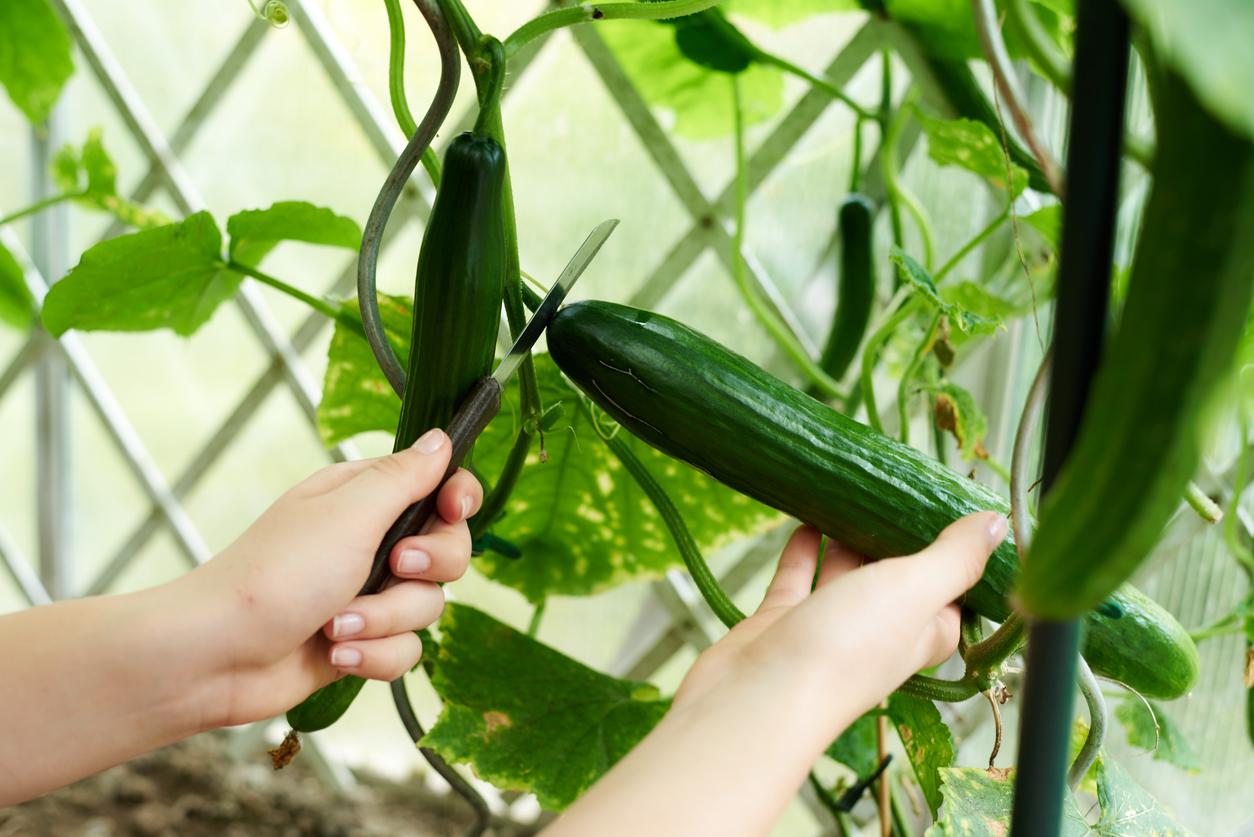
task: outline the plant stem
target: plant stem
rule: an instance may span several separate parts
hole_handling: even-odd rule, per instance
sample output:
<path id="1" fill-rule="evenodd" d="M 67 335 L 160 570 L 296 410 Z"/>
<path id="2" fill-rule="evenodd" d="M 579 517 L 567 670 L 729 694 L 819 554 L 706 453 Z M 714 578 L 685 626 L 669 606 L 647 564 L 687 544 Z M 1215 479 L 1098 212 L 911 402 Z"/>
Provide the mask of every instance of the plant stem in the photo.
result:
<path id="1" fill-rule="evenodd" d="M 276 277 L 244 264 L 231 260 L 226 262 L 222 266 L 234 272 L 248 276 L 301 302 L 329 318 L 350 328 L 364 339 L 365 333 L 361 320 L 343 306 L 325 299 L 315 297 Z"/>
<path id="2" fill-rule="evenodd" d="M 898 308 L 890 314 L 870 337 L 863 348 L 860 378 L 862 395 L 866 404 L 869 426 L 881 433 L 885 432 L 879 416 L 873 385 L 873 374 L 880 348 L 900 326 L 904 321 L 914 314 L 919 304 L 913 299 L 902 301 Z M 909 290 L 904 289 L 897 295 L 904 299 Z M 892 303 L 887 310 L 892 311 Z"/>
<path id="3" fill-rule="evenodd" d="M 738 77 L 733 75 L 730 80 L 732 89 L 734 124 L 736 200 L 732 250 L 733 278 L 742 297 L 761 325 L 824 397 L 834 399 L 843 399 L 847 393 L 811 357 L 788 326 L 761 300 L 749 280 L 743 258 L 743 247 L 746 225 L 747 186 L 744 139 L 743 109 Z"/>
<path id="4" fill-rule="evenodd" d="M 881 54 L 881 98 L 876 120 L 880 129 L 881 151 L 882 158 L 892 119 L 892 52 L 885 48 Z M 904 248 L 904 229 L 899 201 L 891 189 L 886 189 L 886 197 L 889 207 L 890 224 L 893 244 L 899 248 Z M 881 173 L 883 173 L 883 162 L 881 162 Z M 898 278 L 893 286 L 897 286 Z"/>
<path id="5" fill-rule="evenodd" d="M 617 19 L 643 19 L 656 20 L 680 17 L 696 13 L 717 5 L 721 0 L 664 0 L 660 2 L 618 2 L 599 4 L 581 4 L 545 13 L 525 23 L 506 38 L 504 42 L 507 57 L 512 57 L 523 46 L 533 40 L 558 29 L 591 21 Z"/>
<path id="6" fill-rule="evenodd" d="M 1077 659 L 1079 687 L 1087 705 L 1090 718 L 1089 730 L 1081 748 L 1067 773 L 1067 784 L 1072 790 L 1076 789 L 1098 756 L 1105 737 L 1108 719 L 1108 710 L 1098 682 L 1084 658 Z"/>
<path id="7" fill-rule="evenodd" d="M 947 274 L 955 268 L 964 258 L 996 232 L 1000 227 L 1010 216 L 1011 205 L 1008 203 L 1005 209 L 966 243 L 937 270 L 933 277 L 934 281 L 939 284 Z"/>
<path id="8" fill-rule="evenodd" d="M 967 676 L 955 681 L 941 679 L 925 675 L 915 674 L 900 687 L 900 691 L 920 697 L 943 702 L 962 702 L 979 693 L 984 687 L 973 679 Z"/>
<path id="9" fill-rule="evenodd" d="M 886 770 L 879 777 L 877 788 L 877 801 L 878 815 L 881 837 L 890 837 L 892 830 L 891 807 L 891 798 L 889 786 L 889 777 Z M 877 763 L 883 764 L 887 756 L 887 717 L 882 711 L 876 717 Z M 887 701 L 882 701 L 880 705 L 881 709 L 887 709 Z"/>
<path id="10" fill-rule="evenodd" d="M 1056 46 L 1042 25 L 1033 8 L 1030 0 L 1007 0 L 1005 7 L 1006 21 L 1015 31 L 1023 48 L 1036 67 L 1056 88 L 1065 93 L 1069 90 L 1071 81 L 1070 74 L 1070 61 Z"/>
<path id="11" fill-rule="evenodd" d="M 45 209 L 61 203 L 83 197 L 87 193 L 83 191 L 63 193 L 46 198 L 8 215 L 0 217 L 0 227 L 21 219 L 36 214 Z"/>
<path id="12" fill-rule="evenodd" d="M 604 439 L 606 444 L 653 503 L 671 534 L 687 569 L 700 593 L 715 614 L 726 627 L 730 628 L 745 618 L 745 614 L 731 601 L 708 566 L 683 518 L 669 496 L 631 449 L 621 432 Z M 586 413 L 590 408 L 581 399 L 581 404 Z"/>
<path id="13" fill-rule="evenodd" d="M 910 397 L 909 386 L 917 374 L 919 368 L 930 349 L 940 322 L 941 316 L 939 309 L 933 316 L 928 326 L 925 330 L 923 338 L 917 346 L 907 367 L 900 379 L 898 385 L 897 400 L 899 423 L 899 435 L 901 442 L 909 444 L 909 421 L 908 410 Z"/>
<path id="14" fill-rule="evenodd" d="M 496 482 L 483 501 L 480 510 L 470 522 L 472 539 L 477 539 L 493 524 L 503 511 L 510 495 L 515 487 L 529 453 L 534 434 L 526 430 L 524 424 L 519 430 L 504 466 Z"/>
<path id="15" fill-rule="evenodd" d="M 855 121 L 853 143 L 851 158 L 849 190 L 850 193 L 857 193 L 861 184 L 862 176 L 862 161 L 863 143 L 862 132 L 864 120 L 860 118 Z"/>
<path id="16" fill-rule="evenodd" d="M 539 628 L 547 606 L 547 597 L 535 605 L 527 627 L 527 636 L 533 638 L 537 636 Z"/>
<path id="17" fill-rule="evenodd" d="M 930 272 L 933 268 L 934 252 L 931 225 L 922 206 L 914 195 L 903 186 L 900 180 L 900 171 L 896 151 L 905 122 L 913 105 L 914 94 L 913 90 L 902 103 L 888 124 L 883 137 L 880 155 L 881 163 L 881 172 L 887 192 L 891 199 L 904 206 L 914 219 L 922 241 L 925 265 Z"/>
<path id="18" fill-rule="evenodd" d="M 1224 519 L 1224 511 L 1195 483 L 1191 481 L 1186 485 L 1185 499 L 1189 506 L 1205 521 L 1209 523 L 1216 523 Z"/>
<path id="19" fill-rule="evenodd" d="M 409 107 L 404 84 L 405 30 L 399 0 L 384 0 L 388 18 L 390 37 L 389 66 L 389 93 L 394 114 L 407 141 L 417 132 L 418 126 Z M 435 186 L 439 185 L 441 173 L 440 163 L 433 149 L 429 145 L 422 154 L 421 163 Z"/>

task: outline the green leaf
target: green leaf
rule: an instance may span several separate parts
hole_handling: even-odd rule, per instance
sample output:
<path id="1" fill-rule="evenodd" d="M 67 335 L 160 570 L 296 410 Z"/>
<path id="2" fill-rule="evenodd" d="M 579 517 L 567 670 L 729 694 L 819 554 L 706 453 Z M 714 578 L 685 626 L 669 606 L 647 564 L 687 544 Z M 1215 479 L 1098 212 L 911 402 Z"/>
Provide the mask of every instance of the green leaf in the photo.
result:
<path id="1" fill-rule="evenodd" d="M 862 5 L 856 0 L 729 0 L 724 5 L 728 12 L 778 29 L 814 16 L 836 12 L 862 11 Z"/>
<path id="2" fill-rule="evenodd" d="M 46 120 L 65 83 L 73 73 L 70 35 L 59 17 L 47 0 L 3 0 L 0 4 L 0 82 L 6 89 L 10 98 L 32 124 L 40 124 Z"/>
<path id="3" fill-rule="evenodd" d="M 332 210 L 301 201 L 282 201 L 274 204 L 267 209 L 243 211 L 229 217 L 226 228 L 230 239 L 230 259 L 255 268 L 280 241 L 290 240 L 345 248 L 356 251 L 360 246 L 362 232 L 353 219 L 335 214 Z"/>
<path id="4" fill-rule="evenodd" d="M 1133 695 L 1126 695 L 1117 707 L 1114 714 L 1124 727 L 1131 745 L 1152 752 L 1153 758 L 1173 764 L 1191 773 L 1197 773 L 1201 767 L 1199 759 L 1180 729 L 1159 704 L 1144 701 Z"/>
<path id="5" fill-rule="evenodd" d="M 560 810 L 572 802 L 655 727 L 670 706 L 650 684 L 615 679 L 590 668 L 466 605 L 449 603 L 440 621 L 442 638 L 433 662 L 432 684 L 446 703 L 437 723 L 421 743 L 453 762 L 470 762 L 478 776 L 501 788 L 533 792 L 545 809 Z"/>
<path id="6" fill-rule="evenodd" d="M 4 246 L 0 244 L 0 320 L 17 329 L 24 331 L 28 330 L 33 322 L 36 314 L 35 302 L 26 283 L 23 270 L 14 257 Z"/>
<path id="7" fill-rule="evenodd" d="M 1041 208 L 1030 214 L 1019 219 L 1034 229 L 1042 239 L 1055 253 L 1059 252 L 1059 245 L 1061 240 L 1062 204 L 1054 204 Z"/>
<path id="8" fill-rule="evenodd" d="M 986 459 L 988 455 L 983 443 L 988 431 L 988 419 L 968 390 L 947 379 L 933 390 L 937 393 L 936 420 L 939 428 L 952 433 L 959 445 L 962 458 L 969 461 L 974 458 Z"/>
<path id="9" fill-rule="evenodd" d="M 944 315 L 964 334 L 992 334 L 1001 324 L 1000 320 L 987 318 L 963 309 L 957 305 L 947 301 L 942 297 L 934 280 L 924 267 L 898 247 L 894 246 L 890 249 L 890 260 L 898 269 L 899 275 L 915 289 L 925 301 Z"/>
<path id="10" fill-rule="evenodd" d="M 522 549 L 520 561 L 485 553 L 477 567 L 494 580 L 515 588 L 536 604 L 550 595 L 589 595 L 629 580 L 658 576 L 679 563 L 679 554 L 658 512 L 603 441 L 580 404 L 581 396 L 568 384 L 547 355 L 537 355 L 536 367 L 543 404 L 562 402 L 569 406 L 557 430 L 544 434 L 547 462 L 540 462 L 538 447 L 533 448 L 502 518 L 491 531 Z M 634 437 L 629 438 L 630 447 L 674 501 L 699 546 L 708 551 L 778 520 L 777 513 L 721 485 L 687 465 L 667 457 Z M 476 443 L 473 462 L 476 470 L 490 478 L 501 472 L 515 438 L 519 415 L 517 385 L 509 387 L 502 410 Z"/>
<path id="11" fill-rule="evenodd" d="M 1192 833 L 1182 825 L 1151 795 L 1138 785 L 1122 767 L 1106 756 L 1099 759 L 1097 774 L 1098 798 L 1102 812 L 1100 820 L 1092 829 L 1092 833 L 1106 837 L 1128 837 L 1132 835 L 1153 835 L 1157 837 L 1189 837 Z"/>
<path id="12" fill-rule="evenodd" d="M 399 422 L 400 400 L 378 366 L 370 346 L 359 333 L 337 321 L 328 351 L 328 360 L 324 379 L 322 400 L 317 409 L 318 431 L 325 445 L 330 446 L 360 433 L 376 430 L 394 432 Z M 407 367 L 412 317 L 412 301 L 406 297 L 378 294 L 378 304 L 384 329 L 403 366 Z M 357 300 L 351 299 L 342 303 L 346 308 L 357 310 Z"/>
<path id="13" fill-rule="evenodd" d="M 989 127 L 978 121 L 963 118 L 950 120 L 934 118 L 917 111 L 917 117 L 927 137 L 929 155 L 938 165 L 960 167 L 981 176 L 1003 190 L 1007 184 L 1007 172 L 1011 173 L 1011 197 L 1018 196 L 1027 185 L 1028 173 L 1019 166 L 1008 162 L 1000 140 Z"/>
<path id="14" fill-rule="evenodd" d="M 888 699 L 887 714 L 894 724 L 923 793 L 934 817 L 941 804 L 940 771 L 953 763 L 955 756 L 954 743 L 949 729 L 942 720 L 938 709 L 931 700 L 899 692 L 892 693 Z"/>
<path id="15" fill-rule="evenodd" d="M 219 304 L 233 296 L 243 277 L 226 269 L 221 259 L 221 236 L 209 212 L 198 212 L 179 223 L 142 231 L 102 242 L 87 250 L 69 274 L 51 288 L 44 302 L 43 323 L 52 334 L 59 335 L 72 328 L 84 330 L 139 331 L 169 328 L 183 336 L 190 335 L 209 319 Z"/>
<path id="16" fill-rule="evenodd" d="M 676 43 L 674 27 L 647 21 L 614 21 L 599 30 L 640 94 L 651 106 L 669 111 L 674 115 L 673 133 L 691 139 L 710 139 L 729 135 L 733 129 L 732 82 L 725 74 L 698 65 L 683 55 Z M 784 84 L 781 73 L 774 68 L 755 63 L 738 75 L 746 125 L 766 121 L 782 108 Z"/>
<path id="17" fill-rule="evenodd" d="M 167 225 L 173 222 L 164 214 L 118 196 L 116 180 L 117 176 L 116 166 L 104 147 L 101 128 L 92 128 L 80 151 L 68 144 L 60 149 L 54 157 L 51 166 L 52 175 L 59 188 L 65 193 L 79 193 L 76 202 L 81 206 L 109 213 L 128 226 L 144 229 Z"/>
<path id="18" fill-rule="evenodd" d="M 980 284 L 969 281 L 963 281 L 947 285 L 938 293 L 944 303 L 989 321 L 995 322 L 1020 316 L 1030 311 L 1030 303 L 1026 305 L 1020 301 L 999 296 Z"/>
<path id="19" fill-rule="evenodd" d="M 1254 139 L 1254 99 L 1249 95 L 1254 85 L 1254 6 L 1247 0 L 1124 0 L 1123 5 L 1130 17 L 1147 30 L 1158 57 L 1181 73 L 1206 108 L 1234 129 Z"/>
<path id="20" fill-rule="evenodd" d="M 1013 770 L 991 772 L 980 768 L 946 768 L 940 770 L 944 803 L 939 820 L 925 832 L 927 837 L 1004 837 L 1009 833 L 1010 819 L 1013 797 Z M 1060 837 L 1083 837 L 1090 831 L 1073 795 L 1069 793 L 1065 797 Z"/>
<path id="21" fill-rule="evenodd" d="M 879 713 L 876 709 L 860 717 L 837 738 L 827 749 L 826 754 L 836 761 L 847 766 L 860 778 L 864 778 L 872 774 L 878 766 L 877 717 Z"/>

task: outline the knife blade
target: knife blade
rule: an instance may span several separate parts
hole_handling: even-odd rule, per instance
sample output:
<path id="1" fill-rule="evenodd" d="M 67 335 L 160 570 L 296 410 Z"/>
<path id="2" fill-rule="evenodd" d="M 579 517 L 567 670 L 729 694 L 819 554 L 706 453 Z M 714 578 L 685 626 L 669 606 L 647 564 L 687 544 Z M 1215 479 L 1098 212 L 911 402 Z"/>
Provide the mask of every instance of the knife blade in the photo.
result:
<path id="1" fill-rule="evenodd" d="M 570 260 L 510 349 L 492 374 L 479 379 L 465 396 L 445 430 L 452 442 L 452 453 L 448 467 L 439 484 L 428 496 L 406 508 L 388 530 L 376 551 L 370 573 L 359 595 L 378 593 L 391 577 L 390 554 L 397 543 L 404 538 L 421 533 L 436 514 L 436 501 L 444 485 L 458 469 L 477 438 L 499 411 L 503 387 L 552 320 L 569 291 L 594 258 L 619 222 L 611 218 L 594 228 Z"/>

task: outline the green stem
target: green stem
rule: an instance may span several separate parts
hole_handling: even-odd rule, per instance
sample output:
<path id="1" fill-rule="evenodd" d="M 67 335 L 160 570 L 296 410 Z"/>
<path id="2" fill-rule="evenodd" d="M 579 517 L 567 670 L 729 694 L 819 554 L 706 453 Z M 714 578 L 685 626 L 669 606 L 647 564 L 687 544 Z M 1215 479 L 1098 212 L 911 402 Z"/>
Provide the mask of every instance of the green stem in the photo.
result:
<path id="1" fill-rule="evenodd" d="M 863 145 L 862 130 L 864 120 L 860 118 L 855 121 L 851 165 L 851 170 L 849 188 L 849 193 L 857 193 L 861 184 L 862 176 L 862 159 Z"/>
<path id="2" fill-rule="evenodd" d="M 953 681 L 917 674 L 902 684 L 899 691 L 932 700 L 946 702 L 962 702 L 978 694 L 983 689 L 973 678 L 966 676 L 959 680 Z"/>
<path id="3" fill-rule="evenodd" d="M 1029 0 L 1008 0 L 1004 7 L 1008 24 L 1018 36 L 1020 43 L 1033 63 L 1054 86 L 1066 94 L 1070 88 L 1070 61 L 1058 49 L 1042 25 Z"/>
<path id="4" fill-rule="evenodd" d="M 466 59 L 471 60 L 482 37 L 482 33 L 460 0 L 436 0 Z M 474 66 L 472 62 L 471 67 L 473 72 Z"/>
<path id="5" fill-rule="evenodd" d="M 897 157 L 897 146 L 915 96 L 913 90 L 902 103 L 889 123 L 882 140 L 881 159 L 881 172 L 888 196 L 906 208 L 915 221 L 923 245 L 925 265 L 930 272 L 933 266 L 933 234 L 924 209 L 915 196 L 902 185 Z"/>
<path id="6" fill-rule="evenodd" d="M 1244 407 L 1239 407 L 1238 418 L 1241 448 L 1238 455 L 1227 513 L 1224 520 L 1224 539 L 1233 557 L 1246 572 L 1254 586 L 1254 553 L 1241 539 L 1239 510 L 1241 501 L 1249 479 L 1249 462 L 1250 446 L 1248 440 L 1248 421 L 1244 412 Z"/>
<path id="7" fill-rule="evenodd" d="M 1011 207 L 1009 203 L 993 220 L 968 241 L 936 271 L 933 278 L 938 285 L 948 273 L 961 263 L 963 259 L 992 235 L 1009 219 Z"/>
<path id="8" fill-rule="evenodd" d="M 418 127 L 408 103 L 404 83 L 404 60 L 406 36 L 399 0 L 384 0 L 388 17 L 390 36 L 389 67 L 389 93 L 394 114 L 406 139 L 412 138 Z M 440 163 L 433 149 L 429 145 L 422 155 L 421 162 L 434 184 L 438 187 L 440 181 L 441 171 Z"/>
<path id="9" fill-rule="evenodd" d="M 82 191 L 77 192 L 69 192 L 56 195 L 41 200 L 9 215 L 0 217 L 0 226 L 6 225 L 17 220 L 33 215 L 47 208 L 64 202 L 84 197 L 86 193 Z"/>
<path id="10" fill-rule="evenodd" d="M 906 369 L 898 382 L 897 400 L 899 423 L 899 437 L 903 444 L 909 444 L 909 421 L 908 412 L 910 397 L 909 388 L 915 377 L 921 364 L 929 351 L 940 323 L 941 316 L 939 309 L 933 316 L 928 326 L 925 330 L 923 338 L 917 346 Z"/>
<path id="11" fill-rule="evenodd" d="M 874 333 L 868 339 L 863 349 L 860 377 L 862 395 L 866 405 L 869 426 L 879 432 L 885 433 L 880 419 L 873 384 L 873 374 L 880 349 L 905 320 L 909 318 L 918 309 L 918 304 L 914 298 L 902 302 L 898 308 L 890 314 Z M 903 298 L 908 291 L 904 290 L 897 295 Z M 892 311 L 892 303 L 887 310 Z"/>
<path id="12" fill-rule="evenodd" d="M 882 51 L 881 94 L 880 106 L 877 115 L 877 121 L 880 131 L 881 157 L 883 157 L 892 117 L 892 60 L 890 51 L 886 49 Z M 900 205 L 896 196 L 891 190 L 886 190 L 886 198 L 889 205 L 890 222 L 893 244 L 899 248 L 904 248 L 904 228 L 901 215 Z M 881 161 L 881 172 L 883 166 Z"/>
<path id="13" fill-rule="evenodd" d="M 606 444 L 649 498 L 659 513 L 671 534 L 687 569 L 700 593 L 715 614 L 726 627 L 730 628 L 745 618 L 745 614 L 731 601 L 708 566 L 682 516 L 669 496 L 631 449 L 622 431 L 604 439 Z M 582 401 L 584 411 L 589 411 L 588 406 Z"/>
<path id="14" fill-rule="evenodd" d="M 991 678 L 1004 661 L 1020 649 L 1024 641 L 1026 624 L 1020 614 L 1012 611 L 996 630 L 985 639 L 968 647 L 964 659 L 968 676 L 979 678 Z"/>
<path id="15" fill-rule="evenodd" d="M 547 598 L 543 598 L 539 603 L 535 605 L 526 631 L 528 637 L 534 638 L 536 637 L 547 606 Z"/>
<path id="16" fill-rule="evenodd" d="M 1228 614 L 1216 622 L 1204 628 L 1188 632 L 1194 643 L 1199 643 L 1207 639 L 1235 634 L 1244 633 L 1244 626 L 1241 620 L 1233 614 Z"/>
<path id="17" fill-rule="evenodd" d="M 1186 486 L 1185 499 L 1189 506 L 1205 521 L 1209 523 L 1216 523 L 1224 519 L 1224 511 L 1195 483 L 1190 481 Z"/>
<path id="18" fill-rule="evenodd" d="M 732 251 L 733 278 L 742 297 L 759 322 L 777 344 L 825 398 L 842 399 L 847 396 L 840 385 L 815 362 L 791 330 L 760 298 L 750 283 L 743 259 L 743 246 L 746 226 L 747 184 L 744 139 L 744 123 L 742 102 L 738 77 L 731 76 L 734 123 L 736 198 Z"/>
<path id="19" fill-rule="evenodd" d="M 660 2 L 618 2 L 599 4 L 581 4 L 560 9 L 543 14 L 525 23 L 505 39 L 506 55 L 512 57 L 523 46 L 533 40 L 561 28 L 592 21 L 616 19 L 641 19 L 656 20 L 680 17 L 696 13 L 717 5 L 721 0 L 664 0 Z"/>
<path id="20" fill-rule="evenodd" d="M 315 297 L 278 278 L 231 259 L 221 265 L 232 271 L 252 278 L 297 300 L 337 322 L 345 325 L 365 339 L 365 332 L 360 319 L 354 313 L 342 306 L 325 299 Z"/>
<path id="21" fill-rule="evenodd" d="M 470 522 L 472 539 L 478 539 L 497 519 L 504 510 L 507 502 L 514 489 L 529 454 L 534 434 L 525 429 L 525 425 L 520 428 L 500 474 L 492 488 L 486 495 L 479 511 Z"/>

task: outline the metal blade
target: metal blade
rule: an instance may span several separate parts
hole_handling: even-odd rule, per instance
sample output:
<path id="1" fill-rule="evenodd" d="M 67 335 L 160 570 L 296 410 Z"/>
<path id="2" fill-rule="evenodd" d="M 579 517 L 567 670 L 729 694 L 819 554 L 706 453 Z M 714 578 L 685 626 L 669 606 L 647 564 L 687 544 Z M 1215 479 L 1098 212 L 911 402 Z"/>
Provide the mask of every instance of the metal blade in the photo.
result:
<path id="1" fill-rule="evenodd" d="M 568 263 L 561 274 L 504 358 L 491 375 L 503 386 L 512 375 L 553 318 L 571 288 L 583 273 L 618 224 L 618 219 L 609 219 L 594 228 Z"/>

